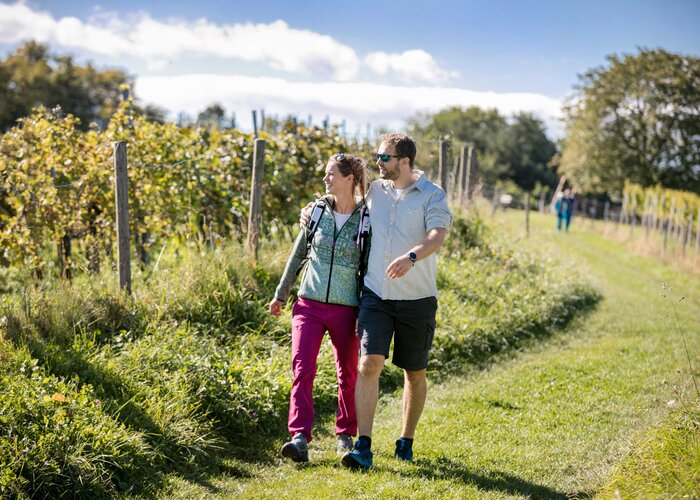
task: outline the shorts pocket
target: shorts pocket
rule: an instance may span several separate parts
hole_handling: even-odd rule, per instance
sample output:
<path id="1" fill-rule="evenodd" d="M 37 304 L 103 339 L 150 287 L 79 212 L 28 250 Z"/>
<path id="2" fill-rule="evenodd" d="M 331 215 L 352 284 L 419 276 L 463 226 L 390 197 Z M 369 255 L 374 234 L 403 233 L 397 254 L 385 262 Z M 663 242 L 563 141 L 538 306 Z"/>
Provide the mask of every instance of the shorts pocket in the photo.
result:
<path id="1" fill-rule="evenodd" d="M 436 321 L 430 321 L 427 325 L 424 346 L 424 350 L 428 350 L 431 349 L 434 337 L 436 326 Z"/>

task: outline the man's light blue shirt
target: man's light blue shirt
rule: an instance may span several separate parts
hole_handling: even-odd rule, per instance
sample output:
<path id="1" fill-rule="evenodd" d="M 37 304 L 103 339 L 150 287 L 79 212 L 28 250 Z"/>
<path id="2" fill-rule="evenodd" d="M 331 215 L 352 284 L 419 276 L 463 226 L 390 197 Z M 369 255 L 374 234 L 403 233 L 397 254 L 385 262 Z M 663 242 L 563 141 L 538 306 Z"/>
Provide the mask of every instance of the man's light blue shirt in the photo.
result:
<path id="1" fill-rule="evenodd" d="M 435 228 L 449 228 L 452 218 L 444 190 L 427 179 L 422 171 L 413 170 L 420 177 L 415 183 L 403 190 L 396 200 L 392 194 L 393 183 L 388 180 L 377 180 L 372 183 L 366 198 L 370 213 L 372 233 L 367 273 L 363 284 L 384 300 L 414 300 L 437 295 L 437 258 L 436 253 L 418 261 L 402 278 L 389 278 L 386 274 L 386 270 L 390 263 L 398 257 L 406 254 L 426 237 L 429 230 Z"/>

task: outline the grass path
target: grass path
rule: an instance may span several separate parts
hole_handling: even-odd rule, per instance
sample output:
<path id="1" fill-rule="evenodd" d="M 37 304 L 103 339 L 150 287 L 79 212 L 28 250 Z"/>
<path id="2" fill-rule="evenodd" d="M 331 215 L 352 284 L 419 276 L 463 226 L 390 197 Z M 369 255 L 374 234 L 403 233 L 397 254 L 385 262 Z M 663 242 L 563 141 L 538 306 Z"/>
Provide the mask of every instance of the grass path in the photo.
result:
<path id="1" fill-rule="evenodd" d="M 665 417 L 669 405 L 688 395 L 691 387 L 682 341 L 676 328 L 669 297 L 662 297 L 662 281 L 673 287 L 673 293 L 687 298 L 676 305 L 696 368 L 700 363 L 700 280 L 651 259 L 632 254 L 622 246 L 576 227 L 566 236 L 555 234 L 553 219 L 535 214 L 531 221 L 531 239 L 521 242 L 557 256 L 591 277 L 605 297 L 596 309 L 570 324 L 566 332 L 503 358 L 485 371 L 469 371 L 430 388 L 427 405 L 414 444 L 416 462 L 406 465 L 392 459 L 393 443 L 400 429 L 400 394 L 385 396 L 380 402 L 373 439 L 376 466 L 366 475 L 343 470 L 334 454 L 334 438 L 326 433 L 312 443 L 311 464 L 300 466 L 276 460 L 260 463 L 230 460 L 221 475 L 192 483 L 173 476 L 162 496 L 179 498 L 210 497 L 312 498 L 380 497 L 389 498 L 432 498 L 439 495 L 449 498 L 558 498 L 594 496 L 614 468 L 639 439 Z M 517 238 L 521 213 L 498 214 Z M 317 428 L 331 429 L 330 423 L 317 423 Z"/>

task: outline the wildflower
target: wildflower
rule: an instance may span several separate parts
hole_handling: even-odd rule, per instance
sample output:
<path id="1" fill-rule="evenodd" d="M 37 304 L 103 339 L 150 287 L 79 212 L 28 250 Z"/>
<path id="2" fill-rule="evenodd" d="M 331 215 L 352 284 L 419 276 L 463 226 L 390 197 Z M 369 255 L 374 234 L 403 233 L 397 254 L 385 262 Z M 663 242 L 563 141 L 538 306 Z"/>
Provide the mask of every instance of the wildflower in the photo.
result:
<path id="1" fill-rule="evenodd" d="M 66 400 L 65 396 L 59 393 L 55 392 L 56 393 L 53 393 L 50 399 L 61 403 L 66 401 Z"/>

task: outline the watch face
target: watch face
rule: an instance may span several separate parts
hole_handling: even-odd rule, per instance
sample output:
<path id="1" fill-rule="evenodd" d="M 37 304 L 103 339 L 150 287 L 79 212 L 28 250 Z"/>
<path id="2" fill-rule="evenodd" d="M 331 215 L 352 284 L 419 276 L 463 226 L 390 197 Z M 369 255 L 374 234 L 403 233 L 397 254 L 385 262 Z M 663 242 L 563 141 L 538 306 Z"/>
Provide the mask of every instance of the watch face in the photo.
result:
<path id="1" fill-rule="evenodd" d="M 408 257 L 409 255 L 409 259 L 415 262 L 417 258 L 417 255 L 413 252 L 409 252 Z"/>

